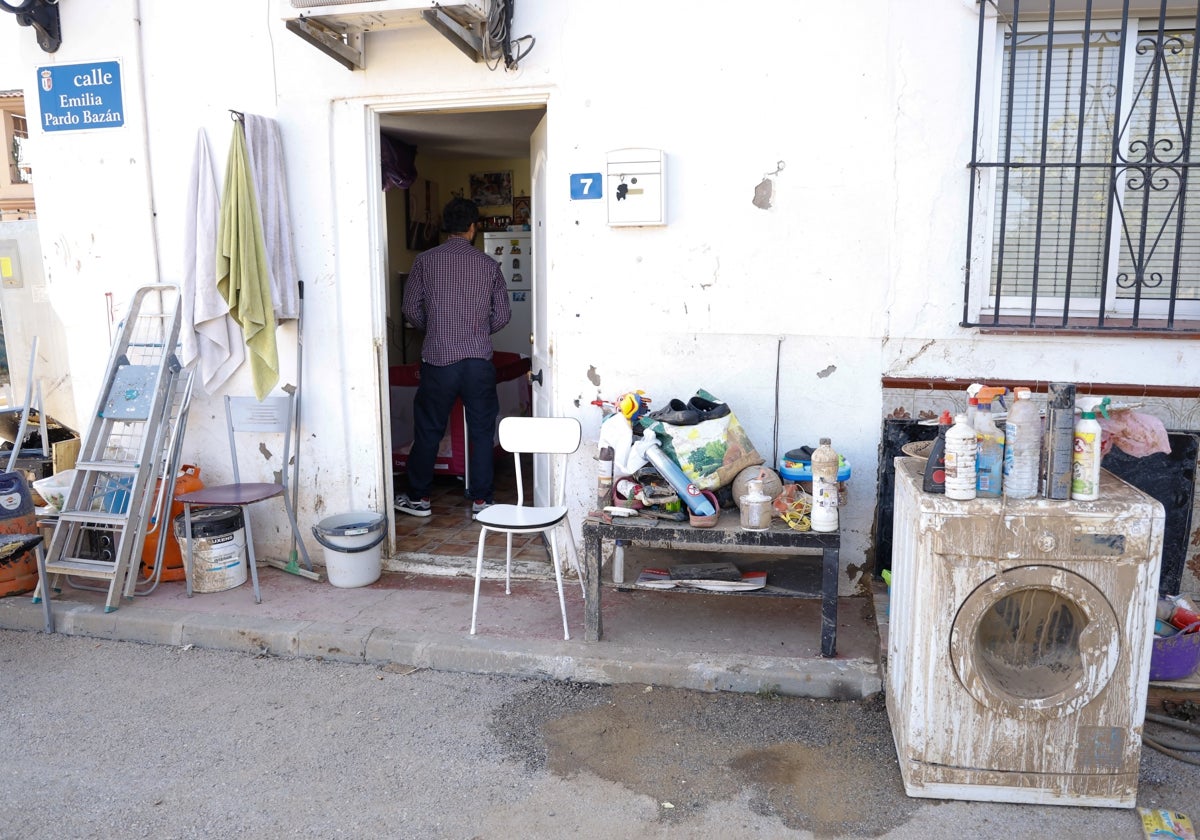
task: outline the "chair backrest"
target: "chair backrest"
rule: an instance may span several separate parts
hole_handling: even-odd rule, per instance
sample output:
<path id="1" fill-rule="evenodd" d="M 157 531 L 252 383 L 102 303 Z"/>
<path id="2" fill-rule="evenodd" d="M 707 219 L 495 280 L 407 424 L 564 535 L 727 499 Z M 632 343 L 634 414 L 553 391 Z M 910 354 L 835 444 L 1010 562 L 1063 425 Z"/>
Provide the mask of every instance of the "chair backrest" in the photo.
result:
<path id="1" fill-rule="evenodd" d="M 570 454 L 577 450 L 581 441 L 581 426 L 576 418 L 554 417 L 532 417 L 510 416 L 502 419 L 499 425 L 500 444 L 506 451 L 514 453 L 539 453 Z"/>
<path id="2" fill-rule="evenodd" d="M 575 418 L 510 416 L 501 419 L 498 431 L 501 446 L 507 451 L 513 453 L 517 483 L 517 506 L 524 506 L 524 484 L 520 454 L 556 456 L 568 455 L 578 450 L 581 440 L 581 425 Z M 553 489 L 553 505 L 562 504 L 565 495 L 566 473 L 566 459 L 559 457 L 549 473 Z"/>
<path id="3" fill-rule="evenodd" d="M 241 482 L 237 442 L 237 433 L 279 433 L 283 435 L 282 453 L 279 462 L 279 478 L 277 482 L 286 486 L 287 466 L 291 457 L 291 433 L 293 425 L 294 394 L 267 396 L 261 402 L 253 397 L 224 396 L 225 402 L 227 425 L 235 484 Z"/>

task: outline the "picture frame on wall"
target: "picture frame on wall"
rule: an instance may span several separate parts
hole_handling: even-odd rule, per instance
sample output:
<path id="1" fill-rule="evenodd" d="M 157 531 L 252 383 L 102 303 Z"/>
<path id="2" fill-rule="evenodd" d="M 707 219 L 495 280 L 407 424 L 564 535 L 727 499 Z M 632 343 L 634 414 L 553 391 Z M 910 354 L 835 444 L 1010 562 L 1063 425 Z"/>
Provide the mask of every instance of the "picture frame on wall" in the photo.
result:
<path id="1" fill-rule="evenodd" d="M 531 198 L 528 196 L 517 196 L 512 198 L 512 221 L 514 225 L 522 226 L 530 224 L 531 208 Z"/>
<path id="2" fill-rule="evenodd" d="M 473 173 L 469 175 L 469 186 L 471 200 L 478 206 L 501 206 L 511 204 L 513 199 L 512 192 L 512 171 L 497 171 L 495 172 Z"/>

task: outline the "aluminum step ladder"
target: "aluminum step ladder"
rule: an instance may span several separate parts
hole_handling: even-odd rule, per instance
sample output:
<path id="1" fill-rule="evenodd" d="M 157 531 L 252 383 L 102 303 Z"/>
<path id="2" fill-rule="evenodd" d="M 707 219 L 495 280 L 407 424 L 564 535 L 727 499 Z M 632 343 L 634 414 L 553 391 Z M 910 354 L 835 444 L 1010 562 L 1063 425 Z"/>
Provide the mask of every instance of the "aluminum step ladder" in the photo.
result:
<path id="1" fill-rule="evenodd" d="M 161 581 L 167 540 L 173 539 L 171 511 L 176 480 L 182 468 L 182 446 L 192 394 L 195 367 L 182 370 L 176 377 L 172 402 L 167 412 L 165 433 L 162 437 L 164 445 L 161 455 L 160 466 L 156 473 L 156 489 L 149 526 L 142 530 L 143 550 L 139 550 L 131 559 L 130 571 L 126 579 L 125 595 L 150 595 Z M 144 557 L 145 540 L 156 535 L 155 557 L 144 577 L 139 574 L 139 559 Z"/>
<path id="2" fill-rule="evenodd" d="M 177 438 L 170 432 L 180 419 L 172 414 L 180 408 L 180 380 L 186 378 L 177 354 L 181 320 L 179 288 L 173 285 L 150 285 L 137 289 L 112 350 L 106 377 L 76 464 L 76 472 L 47 550 L 44 572 L 34 599 L 39 601 L 48 577 L 63 575 L 107 582 L 106 612 L 117 610 L 124 587 L 126 597 L 132 597 L 137 575 L 132 568 L 140 559 L 156 496 L 154 481 L 163 474 L 165 453 L 176 451 Z"/>

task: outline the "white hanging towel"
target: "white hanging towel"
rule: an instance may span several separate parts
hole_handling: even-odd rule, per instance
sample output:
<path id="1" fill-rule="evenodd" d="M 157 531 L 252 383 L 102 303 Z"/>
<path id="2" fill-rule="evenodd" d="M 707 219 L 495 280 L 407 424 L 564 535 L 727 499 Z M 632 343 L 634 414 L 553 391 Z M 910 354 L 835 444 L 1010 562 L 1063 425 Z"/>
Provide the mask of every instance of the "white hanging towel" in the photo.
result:
<path id="1" fill-rule="evenodd" d="M 293 251 L 282 142 L 278 124 L 275 120 L 246 112 L 243 121 L 251 170 L 262 224 L 274 311 L 277 320 L 297 319 L 299 315 L 298 272 Z"/>
<path id="2" fill-rule="evenodd" d="M 191 173 L 185 218 L 187 226 L 184 247 L 184 267 L 181 294 L 182 323 L 181 328 L 182 363 L 189 366 L 199 359 L 197 373 L 206 393 L 213 394 L 245 360 L 245 348 L 240 327 L 229 314 L 228 305 L 216 287 L 216 257 L 219 199 L 214 169 L 205 131 L 200 129 Z"/>

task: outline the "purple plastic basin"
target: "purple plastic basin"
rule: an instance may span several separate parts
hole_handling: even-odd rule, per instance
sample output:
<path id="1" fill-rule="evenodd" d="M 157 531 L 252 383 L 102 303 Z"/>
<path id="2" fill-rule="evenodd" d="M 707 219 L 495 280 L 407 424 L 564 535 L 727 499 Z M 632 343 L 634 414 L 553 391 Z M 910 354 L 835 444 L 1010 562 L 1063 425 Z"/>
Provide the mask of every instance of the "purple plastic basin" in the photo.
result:
<path id="1" fill-rule="evenodd" d="M 1154 638 L 1149 677 L 1150 681 L 1169 681 L 1182 679 L 1194 673 L 1200 665 L 1200 633 L 1197 629 L 1200 625 L 1193 625 L 1171 637 L 1158 637 Z"/>

